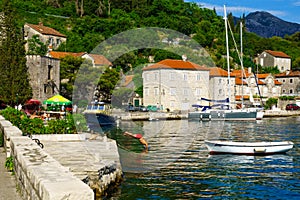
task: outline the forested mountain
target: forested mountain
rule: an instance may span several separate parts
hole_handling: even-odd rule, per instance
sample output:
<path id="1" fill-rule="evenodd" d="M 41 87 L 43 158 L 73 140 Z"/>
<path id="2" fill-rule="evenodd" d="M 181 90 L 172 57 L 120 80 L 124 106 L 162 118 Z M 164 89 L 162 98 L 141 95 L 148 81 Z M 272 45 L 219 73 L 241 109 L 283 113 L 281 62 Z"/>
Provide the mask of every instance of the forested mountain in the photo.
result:
<path id="1" fill-rule="evenodd" d="M 274 16 L 267 12 L 255 12 L 248 14 L 246 17 L 246 24 L 248 31 L 255 33 L 260 36 L 263 37 L 269 38 L 275 36 L 283 37 L 286 35 L 291 35 L 295 33 L 300 31 L 300 24 L 288 22 L 284 21 L 279 18 Z"/>
<path id="2" fill-rule="evenodd" d="M 192 37 L 208 51 L 218 67 L 222 67 L 226 65 L 223 56 L 225 53 L 225 37 L 224 22 L 221 16 L 217 16 L 216 11 L 199 7 L 197 4 L 184 2 L 183 0 L 102 0 L 97 1 L 91 0 L 44 0 L 40 1 L 28 0 L 12 0 L 13 4 L 17 10 L 18 26 L 22 27 L 25 22 L 35 24 L 42 22 L 46 26 L 52 27 L 67 36 L 67 43 L 60 46 L 59 51 L 82 52 L 89 52 L 95 48 L 97 44 L 117 34 L 127 30 L 143 27 L 158 27 L 171 29 Z M 259 37 L 256 34 L 244 32 L 244 39 L 245 56 L 244 65 L 247 66 L 253 65 L 252 59 L 264 50 L 269 49 L 284 52 L 292 57 L 293 67 L 300 67 L 300 32 L 285 38 L 276 37 L 268 38 Z M 143 49 L 136 50 L 114 61 L 114 65 L 122 67 L 125 72 L 129 70 L 128 65 L 134 67 L 144 62 L 146 57 L 150 55 L 155 55 L 155 61 L 159 61 L 166 58 L 177 58 L 174 54 L 155 49 Z M 239 30 L 238 26 L 234 27 L 233 18 L 232 14 L 229 14 L 229 20 L 236 38 L 239 38 Z M 237 55 L 233 53 L 234 62 L 239 63 Z"/>

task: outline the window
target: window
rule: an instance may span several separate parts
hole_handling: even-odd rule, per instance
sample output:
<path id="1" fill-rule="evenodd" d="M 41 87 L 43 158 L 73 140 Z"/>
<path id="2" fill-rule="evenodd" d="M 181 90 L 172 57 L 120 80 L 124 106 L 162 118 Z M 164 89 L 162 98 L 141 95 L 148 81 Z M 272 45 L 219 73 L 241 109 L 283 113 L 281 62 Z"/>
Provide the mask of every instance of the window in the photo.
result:
<path id="1" fill-rule="evenodd" d="M 187 77 L 188 79 L 187 74 L 183 74 L 183 80 L 186 81 L 187 81 Z"/>
<path id="2" fill-rule="evenodd" d="M 154 95 L 157 96 L 159 95 L 159 89 L 160 88 L 156 87 L 154 89 Z"/>
<path id="3" fill-rule="evenodd" d="M 290 89 L 290 94 L 293 94 L 293 89 Z"/>
<path id="4" fill-rule="evenodd" d="M 281 81 L 284 83 L 287 81 L 284 79 Z"/>
<path id="5" fill-rule="evenodd" d="M 186 88 L 183 89 L 183 94 L 184 96 L 188 96 L 188 89 Z"/>
<path id="6" fill-rule="evenodd" d="M 196 80 L 199 81 L 201 80 L 201 75 L 199 74 L 196 75 Z"/>
<path id="7" fill-rule="evenodd" d="M 196 92 L 195 90 L 196 96 L 201 96 L 201 92 L 200 88 L 196 88 Z"/>
<path id="8" fill-rule="evenodd" d="M 158 73 L 154 73 L 154 80 L 158 80 Z"/>
<path id="9" fill-rule="evenodd" d="M 170 80 L 175 80 L 175 73 L 170 73 Z"/>
<path id="10" fill-rule="evenodd" d="M 284 89 L 281 91 L 284 93 L 286 93 L 286 90 Z"/>
<path id="11" fill-rule="evenodd" d="M 170 94 L 171 96 L 175 96 L 176 94 L 176 88 L 172 87 L 174 88 L 170 88 Z"/>
<path id="12" fill-rule="evenodd" d="M 147 73 L 145 73 L 143 79 L 144 77 L 145 81 L 149 81 L 149 74 Z"/>
<path id="13" fill-rule="evenodd" d="M 48 65 L 48 80 L 52 80 L 53 72 L 53 67 L 50 65 Z"/>
<path id="14" fill-rule="evenodd" d="M 290 83 L 293 83 L 293 79 L 290 79 Z"/>
<path id="15" fill-rule="evenodd" d="M 284 69 L 283 65 L 281 68 L 281 71 L 285 70 Z"/>
<path id="16" fill-rule="evenodd" d="M 58 37 L 56 40 L 56 45 L 59 46 L 61 42 L 61 41 Z"/>
<path id="17" fill-rule="evenodd" d="M 260 65 L 263 66 L 264 64 L 264 59 L 262 57 L 260 60 Z"/>
<path id="18" fill-rule="evenodd" d="M 222 82 L 222 79 L 220 79 L 222 78 L 218 79 L 219 84 L 223 83 Z"/>
<path id="19" fill-rule="evenodd" d="M 219 89 L 219 95 L 223 94 L 222 93 L 222 89 Z"/>
<path id="20" fill-rule="evenodd" d="M 49 45 L 53 45 L 53 38 L 51 37 L 49 37 Z"/>
<path id="21" fill-rule="evenodd" d="M 144 91 L 145 96 L 149 96 L 149 88 L 147 86 Z"/>

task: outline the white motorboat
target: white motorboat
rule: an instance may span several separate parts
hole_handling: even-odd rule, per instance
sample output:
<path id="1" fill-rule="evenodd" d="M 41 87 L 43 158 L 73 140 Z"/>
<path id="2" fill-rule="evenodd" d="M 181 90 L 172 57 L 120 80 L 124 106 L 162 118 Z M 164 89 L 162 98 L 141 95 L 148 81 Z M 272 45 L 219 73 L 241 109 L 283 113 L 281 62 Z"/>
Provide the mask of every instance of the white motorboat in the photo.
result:
<path id="1" fill-rule="evenodd" d="M 285 153 L 293 148 L 294 144 L 294 143 L 290 141 L 278 142 L 235 142 L 231 141 L 211 140 L 206 140 L 204 141 L 208 149 L 210 154 L 236 154 L 257 155 L 267 155 L 272 154 Z"/>

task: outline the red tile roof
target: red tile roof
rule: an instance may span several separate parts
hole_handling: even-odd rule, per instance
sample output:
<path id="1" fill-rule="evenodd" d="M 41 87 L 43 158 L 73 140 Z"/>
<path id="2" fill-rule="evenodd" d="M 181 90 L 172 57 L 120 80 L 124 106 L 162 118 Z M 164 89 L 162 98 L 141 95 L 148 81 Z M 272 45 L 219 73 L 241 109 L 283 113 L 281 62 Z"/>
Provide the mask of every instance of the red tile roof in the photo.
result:
<path id="1" fill-rule="evenodd" d="M 247 85 L 247 82 L 243 81 L 241 81 L 243 80 L 237 77 L 235 79 L 235 84 L 238 85 L 243 85 L 241 84 L 246 85 Z"/>
<path id="2" fill-rule="evenodd" d="M 210 69 L 210 76 L 213 77 L 228 77 L 228 75 L 227 71 L 221 68 L 217 67 L 208 68 Z"/>
<path id="3" fill-rule="evenodd" d="M 231 72 L 231 76 L 235 76 L 241 78 L 242 76 L 242 70 L 234 70 Z M 244 76 L 249 77 L 250 76 L 250 72 L 249 74 L 247 70 L 244 70 L 243 77 L 246 77 Z"/>
<path id="4" fill-rule="evenodd" d="M 90 56 L 94 59 L 94 64 L 97 65 L 101 65 L 112 66 L 112 64 L 107 58 L 102 55 L 96 54 L 87 54 Z"/>
<path id="5" fill-rule="evenodd" d="M 275 75 L 275 77 L 299 77 L 300 75 L 300 71 L 290 71 L 289 73 L 285 72 L 278 74 Z"/>
<path id="6" fill-rule="evenodd" d="M 262 79 L 264 79 L 270 75 L 268 74 L 256 74 L 257 78 Z"/>
<path id="7" fill-rule="evenodd" d="M 277 80 L 274 80 L 274 84 L 277 85 L 282 85 L 282 83 Z"/>
<path id="8" fill-rule="evenodd" d="M 131 82 L 132 82 L 134 75 L 129 75 L 125 76 L 125 81 L 123 85 L 125 87 Z"/>
<path id="9" fill-rule="evenodd" d="M 288 58 L 290 58 L 290 56 L 289 56 L 283 52 L 279 51 L 266 50 L 264 51 L 275 57 Z"/>
<path id="10" fill-rule="evenodd" d="M 143 68 L 144 71 L 148 70 L 163 69 L 169 69 L 186 70 L 194 70 L 209 71 L 209 67 L 208 69 L 207 67 L 198 65 L 189 61 L 177 60 L 165 59 L 167 60 L 163 60 L 153 65 Z"/>
<path id="11" fill-rule="evenodd" d="M 80 57 L 86 53 L 84 52 L 77 53 L 69 52 L 62 52 L 54 51 L 50 51 L 49 53 L 52 58 L 56 58 L 58 59 L 63 58 L 67 56 Z"/>
<path id="12" fill-rule="evenodd" d="M 260 85 L 266 85 L 266 83 L 258 79 L 257 84 Z"/>
<path id="13" fill-rule="evenodd" d="M 249 100 L 250 98 L 250 96 L 248 95 L 237 95 L 236 94 L 235 99 L 238 101 L 242 100 L 242 96 L 244 100 Z"/>
<path id="14" fill-rule="evenodd" d="M 28 26 L 42 34 L 47 35 L 52 35 L 62 37 L 66 37 L 65 35 L 59 32 L 52 28 L 44 26 L 42 23 L 37 24 L 39 25 L 31 24 L 26 23 Z"/>

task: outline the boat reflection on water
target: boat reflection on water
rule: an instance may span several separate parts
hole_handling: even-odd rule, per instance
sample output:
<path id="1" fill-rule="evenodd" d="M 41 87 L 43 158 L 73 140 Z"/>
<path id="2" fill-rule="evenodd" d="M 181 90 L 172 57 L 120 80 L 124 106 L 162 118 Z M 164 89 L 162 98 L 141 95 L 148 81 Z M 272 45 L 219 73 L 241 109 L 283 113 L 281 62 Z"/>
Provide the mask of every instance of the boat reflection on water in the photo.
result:
<path id="1" fill-rule="evenodd" d="M 264 156 L 258 156 L 240 155 L 224 154 L 220 154 L 218 155 L 208 155 L 207 164 L 209 165 L 213 165 L 214 167 L 219 166 L 225 165 L 230 166 L 235 165 L 241 167 L 244 165 L 256 165 L 261 166 L 266 169 L 266 168 L 281 167 L 288 167 L 292 168 L 293 166 L 293 157 L 287 154 L 280 154 Z"/>
<path id="2" fill-rule="evenodd" d="M 118 131 L 113 132 L 111 130 L 108 137 L 115 139 L 119 147 L 119 153 L 123 171 L 135 173 L 147 172 L 162 168 L 174 163 L 178 158 L 184 154 L 187 149 L 191 146 L 196 139 L 198 135 L 198 123 L 195 123 L 196 126 L 194 126 L 186 120 L 179 120 L 174 123 L 174 121 L 162 120 L 156 121 L 141 121 L 137 122 L 131 121 L 123 121 L 119 123 Z M 149 151 L 144 151 L 143 146 L 136 140 L 128 137 L 124 137 L 122 133 L 126 131 L 136 134 L 142 134 L 149 145 Z"/>
<path id="3" fill-rule="evenodd" d="M 83 113 L 86 119 L 88 126 L 92 131 L 102 133 L 106 131 L 108 131 L 116 126 L 116 121 L 114 117 L 109 114 L 111 114 L 111 110 L 110 105 L 103 102 L 92 102 L 92 103 L 88 105 Z"/>

